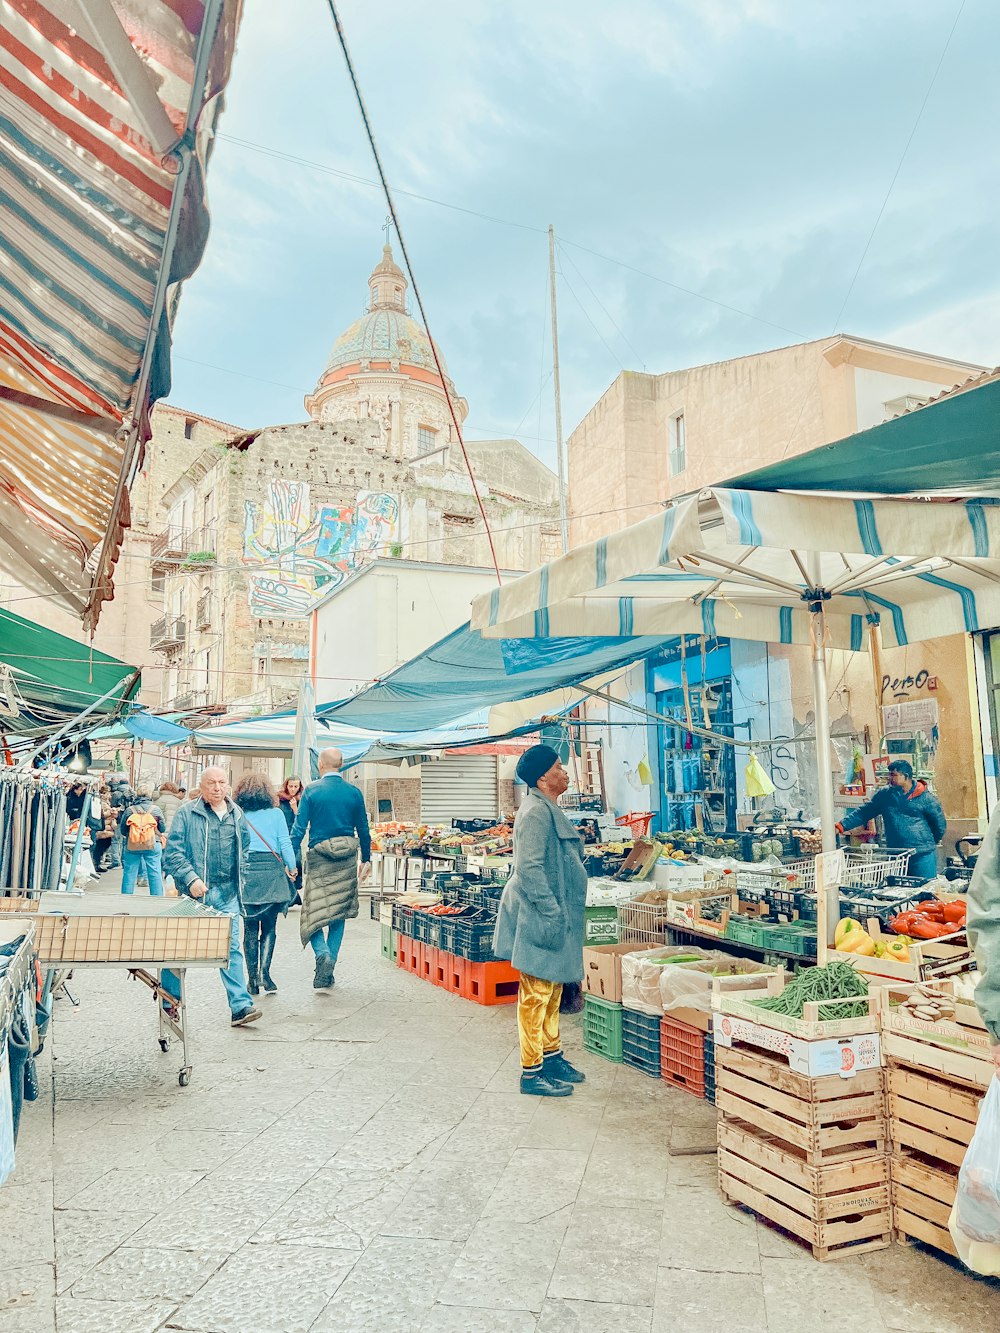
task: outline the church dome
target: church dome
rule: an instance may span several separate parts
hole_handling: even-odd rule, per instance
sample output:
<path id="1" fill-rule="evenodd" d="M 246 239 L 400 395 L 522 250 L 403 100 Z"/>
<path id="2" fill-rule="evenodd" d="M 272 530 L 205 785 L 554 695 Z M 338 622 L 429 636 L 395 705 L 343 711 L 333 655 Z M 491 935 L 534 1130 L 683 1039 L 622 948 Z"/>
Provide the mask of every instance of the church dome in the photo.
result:
<path id="1" fill-rule="evenodd" d="M 332 374 L 339 379 L 336 372 L 363 365 L 388 363 L 402 370 L 407 367 L 430 373 L 437 381 L 437 370 L 430 340 L 426 332 L 406 311 L 406 295 L 409 283 L 402 269 L 395 263 L 390 244 L 385 244 L 382 258 L 369 277 L 370 306 L 368 311 L 337 338 L 320 381 L 321 386 Z M 447 371 L 442 356 L 441 363 L 446 375 Z"/>
<path id="2" fill-rule="evenodd" d="M 418 367 L 436 374 L 436 368 L 429 338 L 421 326 L 401 310 L 381 307 L 370 310 L 337 338 L 327 363 L 323 378 L 332 371 L 363 362 L 398 362 L 401 366 L 405 365 Z"/>

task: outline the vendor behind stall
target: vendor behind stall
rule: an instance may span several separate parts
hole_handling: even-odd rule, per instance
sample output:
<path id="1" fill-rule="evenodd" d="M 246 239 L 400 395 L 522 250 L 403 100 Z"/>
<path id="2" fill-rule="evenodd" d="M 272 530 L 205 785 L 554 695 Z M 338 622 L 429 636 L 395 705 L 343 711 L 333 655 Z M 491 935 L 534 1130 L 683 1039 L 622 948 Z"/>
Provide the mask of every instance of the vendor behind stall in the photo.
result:
<path id="1" fill-rule="evenodd" d="M 838 833 L 844 834 L 860 827 L 876 817 L 882 817 L 887 847 L 912 849 L 908 871 L 910 875 L 930 879 L 937 873 L 937 847 L 944 835 L 947 823 L 940 801 L 930 791 L 925 782 L 914 780 L 912 766 L 905 760 L 895 760 L 888 766 L 889 786 L 876 792 L 871 800 L 844 818 L 836 827 Z"/>

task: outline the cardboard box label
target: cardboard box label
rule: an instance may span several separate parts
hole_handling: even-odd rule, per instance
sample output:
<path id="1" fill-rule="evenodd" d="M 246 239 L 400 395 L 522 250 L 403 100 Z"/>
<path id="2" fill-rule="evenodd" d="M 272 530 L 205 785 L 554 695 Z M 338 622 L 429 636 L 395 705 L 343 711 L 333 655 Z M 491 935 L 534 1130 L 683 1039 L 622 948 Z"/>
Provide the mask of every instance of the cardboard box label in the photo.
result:
<path id="1" fill-rule="evenodd" d="M 874 1033 L 849 1038 L 806 1041 L 783 1032 L 729 1015 L 716 1013 L 714 1017 L 714 1033 L 717 1044 L 729 1047 L 737 1040 L 785 1056 L 792 1070 L 813 1077 L 836 1075 L 846 1079 L 861 1071 L 880 1067 L 881 1051 L 879 1037 Z"/>

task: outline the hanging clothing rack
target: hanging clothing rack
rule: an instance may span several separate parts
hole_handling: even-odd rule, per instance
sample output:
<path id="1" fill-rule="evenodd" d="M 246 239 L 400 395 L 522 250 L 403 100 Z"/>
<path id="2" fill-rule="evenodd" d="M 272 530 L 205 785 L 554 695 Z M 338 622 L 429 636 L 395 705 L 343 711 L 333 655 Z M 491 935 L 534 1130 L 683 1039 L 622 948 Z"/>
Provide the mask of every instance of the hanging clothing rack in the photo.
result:
<path id="1" fill-rule="evenodd" d="M 63 859 L 63 847 L 67 824 L 66 803 L 66 775 L 32 775 L 0 770 L 0 892 L 10 889 L 35 893 L 59 888 Z"/>

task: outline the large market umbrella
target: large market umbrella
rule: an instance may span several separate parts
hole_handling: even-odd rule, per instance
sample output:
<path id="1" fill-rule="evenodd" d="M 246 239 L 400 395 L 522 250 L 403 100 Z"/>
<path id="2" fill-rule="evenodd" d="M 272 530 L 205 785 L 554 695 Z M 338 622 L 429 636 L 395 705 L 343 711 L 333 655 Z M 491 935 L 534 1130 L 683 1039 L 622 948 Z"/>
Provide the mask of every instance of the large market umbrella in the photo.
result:
<path id="1" fill-rule="evenodd" d="M 582 547 L 474 601 L 471 624 L 487 638 L 542 639 L 576 635 L 599 636 L 697 634 L 812 646 L 817 756 L 824 848 L 835 848 L 832 783 L 823 778 L 829 764 L 830 730 L 825 648 L 866 650 L 869 627 L 877 624 L 886 647 L 1000 626 L 1000 507 L 991 499 L 898 500 L 710 489 L 667 506 L 663 513 Z"/>

